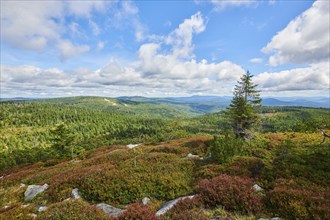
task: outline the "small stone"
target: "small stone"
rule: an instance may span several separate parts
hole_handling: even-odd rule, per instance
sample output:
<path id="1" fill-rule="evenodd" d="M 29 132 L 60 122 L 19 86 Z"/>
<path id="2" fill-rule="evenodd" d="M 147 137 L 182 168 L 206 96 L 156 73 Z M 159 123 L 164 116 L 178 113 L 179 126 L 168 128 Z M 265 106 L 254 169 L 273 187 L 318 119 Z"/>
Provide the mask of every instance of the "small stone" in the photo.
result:
<path id="1" fill-rule="evenodd" d="M 2 210 L 2 211 L 7 209 L 11 206 L 3 206 L 0 210 Z"/>
<path id="2" fill-rule="evenodd" d="M 42 212 L 46 210 L 48 208 L 45 206 L 41 205 L 37 207 L 37 211 L 40 212 Z"/>
<path id="3" fill-rule="evenodd" d="M 72 199 L 70 198 L 68 198 L 63 201 L 68 201 Z"/>
<path id="4" fill-rule="evenodd" d="M 71 198 L 76 199 L 81 199 L 81 197 L 78 191 L 78 188 L 74 188 L 76 189 L 73 189 L 71 194 Z"/>
<path id="5" fill-rule="evenodd" d="M 194 198 L 197 195 L 190 195 L 192 196 L 188 196 L 180 197 L 178 198 L 165 203 L 156 213 L 156 217 L 157 216 L 163 215 L 173 207 L 178 201 L 189 198 L 190 199 Z"/>
<path id="6" fill-rule="evenodd" d="M 31 200 L 38 194 L 46 190 L 49 186 L 48 184 L 45 184 L 41 186 L 39 185 L 29 185 L 24 194 L 25 198 L 25 201 L 27 201 Z"/>
<path id="7" fill-rule="evenodd" d="M 107 215 L 110 215 L 114 217 L 118 217 L 120 215 L 124 212 L 124 210 L 117 208 L 114 207 L 110 205 L 103 203 L 99 203 L 101 204 L 97 204 L 96 207 L 103 210 Z"/>
<path id="8" fill-rule="evenodd" d="M 150 203 L 150 199 L 147 197 L 146 197 L 142 199 L 142 204 L 145 205 L 146 205 Z"/>
<path id="9" fill-rule="evenodd" d="M 4 178 L 4 176 L 0 176 L 0 180 Z"/>
<path id="10" fill-rule="evenodd" d="M 31 204 L 24 204 L 20 206 L 23 208 L 25 208 L 29 206 Z"/>
<path id="11" fill-rule="evenodd" d="M 259 185 L 255 184 L 254 183 L 253 188 L 254 190 L 258 192 L 263 191 L 263 187 L 262 189 Z"/>
<path id="12" fill-rule="evenodd" d="M 189 158 L 199 158 L 199 156 L 198 155 L 194 155 L 190 153 L 186 156 Z"/>
<path id="13" fill-rule="evenodd" d="M 141 143 L 137 144 L 130 144 L 126 145 L 127 147 L 131 149 L 137 147 L 141 145 Z"/>
<path id="14" fill-rule="evenodd" d="M 26 186 L 24 183 L 20 183 L 20 188 L 22 188 Z"/>

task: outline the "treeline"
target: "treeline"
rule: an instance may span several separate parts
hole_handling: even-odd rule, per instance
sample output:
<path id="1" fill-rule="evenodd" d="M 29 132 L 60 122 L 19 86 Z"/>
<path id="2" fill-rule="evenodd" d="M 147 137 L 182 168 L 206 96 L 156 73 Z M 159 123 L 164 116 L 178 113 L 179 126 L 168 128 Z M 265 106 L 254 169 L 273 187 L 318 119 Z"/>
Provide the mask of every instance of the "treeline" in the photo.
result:
<path id="1" fill-rule="evenodd" d="M 57 129 L 59 125 L 64 124 L 68 133 L 74 137 L 74 141 L 71 144 L 75 149 L 86 150 L 101 146 L 119 143 L 125 144 L 143 142 L 158 142 L 198 134 L 205 134 L 216 135 L 225 133 L 230 127 L 222 112 L 192 118 L 178 119 L 155 118 L 154 115 L 145 117 L 123 114 L 124 113 L 95 110 L 76 106 L 35 102 L 0 102 L 0 169 L 11 167 L 18 165 L 51 159 L 63 156 L 60 152 L 56 151 L 54 140 L 56 135 L 53 131 Z M 259 128 L 259 132 L 276 132 L 297 131 L 302 132 L 315 131 L 321 128 L 326 129 L 330 129 L 329 109 L 320 109 L 289 107 L 264 107 L 261 111 L 262 115 Z M 61 136 L 57 139 L 61 140 Z"/>

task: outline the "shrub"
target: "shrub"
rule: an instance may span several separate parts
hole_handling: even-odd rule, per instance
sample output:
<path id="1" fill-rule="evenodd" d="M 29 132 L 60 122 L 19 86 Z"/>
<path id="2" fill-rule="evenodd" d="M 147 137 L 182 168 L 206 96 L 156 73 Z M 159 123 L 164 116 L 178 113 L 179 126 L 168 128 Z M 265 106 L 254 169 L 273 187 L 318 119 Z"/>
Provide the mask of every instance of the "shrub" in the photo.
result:
<path id="1" fill-rule="evenodd" d="M 53 205 L 49 206 L 47 210 L 39 215 L 38 214 L 37 220 L 51 219 L 54 220 L 73 220 L 71 219 L 87 220 L 91 219 L 104 220 L 109 219 L 102 211 L 98 209 L 94 206 L 89 205 L 88 203 L 83 201 L 79 199 L 79 200 L 75 199 L 77 200 L 71 200 L 53 204 Z"/>
<path id="2" fill-rule="evenodd" d="M 177 202 L 173 207 L 166 215 L 168 217 L 173 220 L 196 220 L 194 219 L 202 220 L 206 220 L 208 219 L 201 208 L 202 208 L 202 202 L 199 196 L 195 196 L 194 198 L 190 199 L 189 198 L 183 199 Z"/>
<path id="3" fill-rule="evenodd" d="M 210 145 L 212 145 L 210 149 L 212 154 L 212 158 L 221 163 L 225 163 L 231 161 L 231 160 L 234 156 L 243 155 L 244 155 L 244 141 L 241 139 L 237 139 L 229 135 L 224 136 L 226 137 L 219 137 L 215 136 L 213 140 Z"/>
<path id="4" fill-rule="evenodd" d="M 250 178 L 254 178 L 260 175 L 261 171 L 263 170 L 264 166 L 263 162 L 258 158 L 254 157 L 239 156 L 239 157 L 234 158 L 232 162 L 230 163 L 229 168 L 229 172 L 234 175 L 241 176 L 249 177 Z"/>
<path id="5" fill-rule="evenodd" d="M 157 219 L 156 215 L 155 217 L 156 211 L 152 210 L 146 205 L 144 205 L 139 203 L 136 203 L 129 205 L 125 212 L 124 212 L 120 215 L 118 219 L 121 220 L 155 220 Z"/>
<path id="6" fill-rule="evenodd" d="M 292 180 L 289 181 L 282 179 L 277 180 L 277 186 L 270 192 L 269 199 L 270 205 L 282 216 L 289 219 L 330 219 L 330 194 L 329 189 L 325 189 L 315 185 L 298 182 Z"/>
<path id="7" fill-rule="evenodd" d="M 202 200 L 206 206 L 210 207 L 223 206 L 226 210 L 233 211 L 238 211 L 242 213 L 255 213 L 260 210 L 262 205 L 261 198 L 256 194 L 252 188 L 252 183 L 251 179 L 238 177 L 224 174 L 209 180 L 205 179 L 200 181 L 196 188 L 197 192 L 200 193 Z"/>
<path id="8" fill-rule="evenodd" d="M 131 203 L 140 200 L 146 196 L 162 200 L 170 200 L 183 195 L 191 193 L 191 178 L 193 170 L 193 163 L 188 159 L 180 159 L 176 156 L 172 154 L 158 153 L 141 154 L 137 158 L 137 164 L 135 167 L 134 164 L 133 159 L 127 160 L 115 167 L 107 169 L 99 169 L 94 172 L 84 176 L 79 180 L 77 188 L 81 191 L 83 197 L 88 200 L 97 202 L 101 201 L 106 202 L 125 204 Z"/>

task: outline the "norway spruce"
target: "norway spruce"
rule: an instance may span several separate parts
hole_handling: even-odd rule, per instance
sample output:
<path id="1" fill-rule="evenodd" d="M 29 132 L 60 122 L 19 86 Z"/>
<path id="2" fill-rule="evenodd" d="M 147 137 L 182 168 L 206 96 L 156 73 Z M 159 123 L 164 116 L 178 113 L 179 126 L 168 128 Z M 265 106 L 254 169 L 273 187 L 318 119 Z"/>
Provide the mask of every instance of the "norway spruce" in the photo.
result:
<path id="1" fill-rule="evenodd" d="M 262 100 L 260 97 L 259 91 L 256 90 L 257 85 L 252 82 L 252 75 L 248 70 L 240 79 L 235 87 L 233 95 L 234 95 L 230 105 L 227 111 L 228 118 L 230 122 L 233 129 L 234 135 L 235 133 L 236 138 L 242 138 L 246 139 L 250 137 L 251 131 L 258 121 L 258 116 L 257 112 L 261 105 Z"/>

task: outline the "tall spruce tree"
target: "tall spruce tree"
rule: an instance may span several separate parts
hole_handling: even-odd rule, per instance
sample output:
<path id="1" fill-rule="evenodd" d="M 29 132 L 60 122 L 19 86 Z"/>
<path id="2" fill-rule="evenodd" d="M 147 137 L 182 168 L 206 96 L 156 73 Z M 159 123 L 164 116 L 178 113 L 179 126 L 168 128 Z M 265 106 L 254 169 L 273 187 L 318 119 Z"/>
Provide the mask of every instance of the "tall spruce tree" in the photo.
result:
<path id="1" fill-rule="evenodd" d="M 233 94 L 234 96 L 228 109 L 227 110 L 227 115 L 233 129 L 234 135 L 238 138 L 248 139 L 250 135 L 248 131 L 250 131 L 258 121 L 258 117 L 257 112 L 260 107 L 261 107 L 261 103 L 262 99 L 260 97 L 259 91 L 256 90 L 257 85 L 252 83 L 252 78 L 253 76 L 248 70 L 240 79 L 235 87 L 234 93 Z"/>

